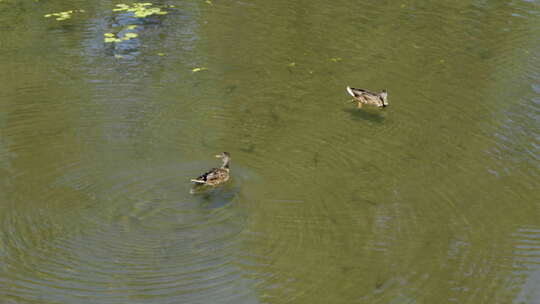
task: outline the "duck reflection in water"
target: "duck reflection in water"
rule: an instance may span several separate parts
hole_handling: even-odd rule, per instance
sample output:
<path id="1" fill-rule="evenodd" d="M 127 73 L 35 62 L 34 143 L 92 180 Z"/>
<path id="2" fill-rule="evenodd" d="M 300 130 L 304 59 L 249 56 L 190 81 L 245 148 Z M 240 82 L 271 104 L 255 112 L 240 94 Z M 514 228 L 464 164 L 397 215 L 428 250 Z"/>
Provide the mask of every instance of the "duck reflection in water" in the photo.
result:
<path id="1" fill-rule="evenodd" d="M 377 111 L 359 111 L 355 109 L 351 109 L 347 108 L 348 109 L 343 109 L 343 111 L 349 113 L 354 120 L 362 120 L 379 124 L 383 123 L 385 119 L 385 118 L 381 113 L 383 112 Z"/>

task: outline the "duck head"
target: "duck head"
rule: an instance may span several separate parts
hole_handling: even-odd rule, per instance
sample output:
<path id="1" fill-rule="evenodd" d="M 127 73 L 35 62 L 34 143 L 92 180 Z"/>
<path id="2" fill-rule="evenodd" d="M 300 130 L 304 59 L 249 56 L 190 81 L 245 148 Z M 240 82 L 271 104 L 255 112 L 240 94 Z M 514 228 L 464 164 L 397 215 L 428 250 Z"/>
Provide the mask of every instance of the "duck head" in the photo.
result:
<path id="1" fill-rule="evenodd" d="M 387 91 L 385 88 L 379 95 L 382 102 L 383 103 L 379 106 L 381 107 L 385 107 L 389 105 L 387 98 L 388 96 Z"/>
<path id="2" fill-rule="evenodd" d="M 221 153 L 216 155 L 217 158 L 221 158 L 223 162 L 222 168 L 228 168 L 230 160 L 230 154 L 227 152 L 223 152 Z"/>

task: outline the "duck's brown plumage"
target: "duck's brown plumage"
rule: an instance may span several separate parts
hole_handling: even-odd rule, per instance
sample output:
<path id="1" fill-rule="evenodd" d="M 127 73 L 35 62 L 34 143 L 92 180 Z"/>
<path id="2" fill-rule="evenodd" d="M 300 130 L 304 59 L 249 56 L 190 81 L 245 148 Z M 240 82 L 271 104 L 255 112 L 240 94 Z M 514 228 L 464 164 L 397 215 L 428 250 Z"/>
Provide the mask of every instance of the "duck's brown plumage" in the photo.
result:
<path id="1" fill-rule="evenodd" d="M 191 181 L 197 184 L 215 186 L 222 184 L 229 180 L 230 176 L 230 171 L 229 167 L 230 157 L 229 153 L 225 152 L 215 156 L 223 159 L 223 165 L 219 168 L 214 168 L 204 173 L 195 179 L 191 179 Z"/>
<path id="2" fill-rule="evenodd" d="M 354 99 L 357 103 L 358 108 L 361 108 L 363 104 L 375 105 L 381 108 L 388 106 L 387 95 L 388 95 L 386 90 L 384 90 L 380 93 L 375 93 L 362 89 L 352 88 L 347 86 L 346 90 Z"/>

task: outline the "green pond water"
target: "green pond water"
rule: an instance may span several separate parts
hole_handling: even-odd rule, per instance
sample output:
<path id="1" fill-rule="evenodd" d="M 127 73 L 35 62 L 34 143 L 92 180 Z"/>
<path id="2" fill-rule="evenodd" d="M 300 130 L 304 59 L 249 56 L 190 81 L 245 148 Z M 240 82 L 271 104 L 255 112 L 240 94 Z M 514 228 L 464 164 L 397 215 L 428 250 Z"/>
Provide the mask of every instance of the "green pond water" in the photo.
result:
<path id="1" fill-rule="evenodd" d="M 248 303 L 495 303 L 540 304 L 540 24 L 540 1 L 352 1 L 175 0 L 154 2 L 144 10 L 129 11 L 133 2 L 93 1 L 0 0 L 0 304 Z M 221 163 L 213 155 L 223 151 L 231 153 L 231 180 L 227 185 L 204 193 L 190 194 L 190 179 Z M 345 91 L 346 85 L 377 91 L 388 89 L 390 106 L 382 110 L 366 107 L 357 110 Z"/>

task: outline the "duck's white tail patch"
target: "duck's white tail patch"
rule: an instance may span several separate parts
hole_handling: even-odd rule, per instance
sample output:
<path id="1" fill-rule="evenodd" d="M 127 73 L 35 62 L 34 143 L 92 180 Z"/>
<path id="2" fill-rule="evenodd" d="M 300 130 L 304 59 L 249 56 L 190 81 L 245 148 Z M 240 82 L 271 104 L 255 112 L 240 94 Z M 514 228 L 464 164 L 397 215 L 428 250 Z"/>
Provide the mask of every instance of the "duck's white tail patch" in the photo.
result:
<path id="1" fill-rule="evenodd" d="M 349 94 L 354 97 L 355 95 L 351 88 L 348 86 L 347 85 L 346 89 Z"/>

